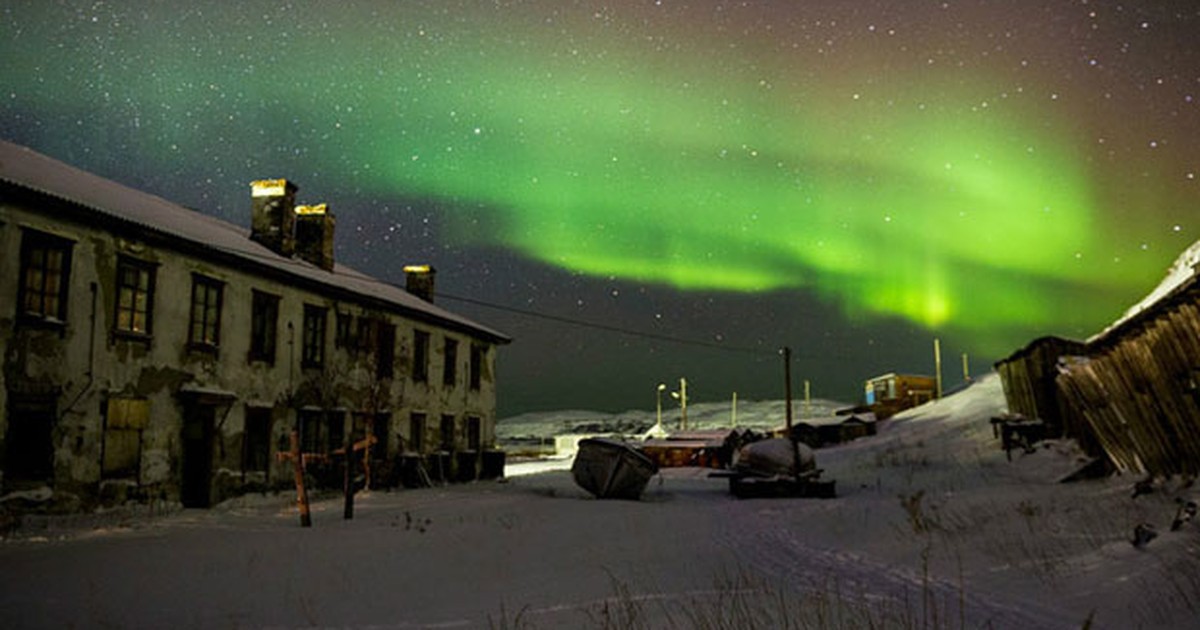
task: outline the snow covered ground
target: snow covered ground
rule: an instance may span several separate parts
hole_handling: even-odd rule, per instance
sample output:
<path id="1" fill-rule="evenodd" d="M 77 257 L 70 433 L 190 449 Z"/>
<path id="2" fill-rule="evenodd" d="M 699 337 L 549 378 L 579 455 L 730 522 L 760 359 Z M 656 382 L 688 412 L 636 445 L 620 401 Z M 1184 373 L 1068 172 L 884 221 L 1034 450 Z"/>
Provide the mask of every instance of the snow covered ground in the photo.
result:
<path id="1" fill-rule="evenodd" d="M 1171 481 L 1134 500 L 1130 477 L 1058 485 L 1055 480 L 1079 463 L 1069 444 L 1054 443 L 1008 462 L 987 422 L 1004 404 L 994 375 L 949 398 L 895 417 L 874 437 L 816 452 L 818 465 L 838 481 L 838 499 L 733 499 L 724 482 L 695 469 L 667 470 L 654 480 L 640 502 L 598 501 L 578 489 L 564 470 L 493 482 L 359 495 L 354 521 L 342 521 L 340 497 L 317 501 L 312 529 L 301 529 L 287 497 L 247 497 L 208 511 L 180 510 L 158 518 L 28 527 L 0 544 L 0 628 L 116 627 L 121 628 L 733 628 L 760 627 L 825 628 L 1081 628 L 1195 628 L 1200 617 L 1200 524 L 1168 532 L 1176 496 L 1199 492 Z M 1129 543 L 1135 524 L 1155 524 L 1160 535 L 1140 550 Z"/>

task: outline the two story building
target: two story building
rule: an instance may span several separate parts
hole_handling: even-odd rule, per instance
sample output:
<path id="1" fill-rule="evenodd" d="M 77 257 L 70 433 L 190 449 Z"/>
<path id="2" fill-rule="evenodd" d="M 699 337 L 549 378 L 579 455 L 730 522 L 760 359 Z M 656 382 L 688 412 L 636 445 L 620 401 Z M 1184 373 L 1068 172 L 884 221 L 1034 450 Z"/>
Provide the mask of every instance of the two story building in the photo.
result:
<path id="1" fill-rule="evenodd" d="M 334 214 L 327 205 L 296 205 L 297 186 L 284 179 L 256 181 L 249 187 L 250 231 L 83 171 L 14 144 L 0 143 L 0 441 L 0 481 L 4 492 L 50 488 L 55 506 L 66 510 L 129 500 L 178 502 L 200 508 L 245 491 L 291 484 L 291 463 L 280 458 L 295 428 L 312 468 L 333 463 L 335 451 L 370 434 L 377 438 L 369 453 L 379 481 L 398 481 L 401 460 L 459 478 L 472 478 L 479 470 L 481 454 L 494 443 L 496 347 L 511 341 L 503 333 L 434 305 L 434 271 L 426 266 L 406 267 L 407 287 L 396 287 L 333 261 Z"/>

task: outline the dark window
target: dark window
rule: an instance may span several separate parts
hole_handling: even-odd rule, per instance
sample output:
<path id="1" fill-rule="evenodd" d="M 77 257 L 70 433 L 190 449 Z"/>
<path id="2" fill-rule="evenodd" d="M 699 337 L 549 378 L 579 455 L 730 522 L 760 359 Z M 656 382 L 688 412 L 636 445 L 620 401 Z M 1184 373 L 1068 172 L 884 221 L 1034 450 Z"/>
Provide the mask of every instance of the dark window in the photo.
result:
<path id="1" fill-rule="evenodd" d="M 455 441 L 455 417 L 452 415 L 442 415 L 441 419 L 440 430 L 441 443 L 440 448 L 444 451 L 454 451 L 456 446 Z"/>
<path id="2" fill-rule="evenodd" d="M 484 346 L 476 344 L 472 344 L 470 354 L 470 364 L 469 385 L 470 389 L 478 391 L 481 387 L 481 384 L 484 354 L 486 350 Z"/>
<path id="3" fill-rule="evenodd" d="M 312 368 L 322 367 L 324 362 L 327 310 L 318 306 L 304 305 L 304 319 L 302 345 L 302 366 Z"/>
<path id="4" fill-rule="evenodd" d="M 243 472 L 267 471 L 269 460 L 269 442 L 272 413 L 271 408 L 257 407 L 247 407 L 245 414 L 245 425 L 243 435 Z"/>
<path id="5" fill-rule="evenodd" d="M 428 368 L 429 342 L 430 338 L 429 333 L 415 329 L 413 339 L 414 343 L 413 354 L 412 379 L 417 382 L 424 382 L 428 380 Z"/>
<path id="6" fill-rule="evenodd" d="M 359 317 L 356 328 L 355 349 L 365 354 L 374 352 L 376 343 L 377 320 L 369 317 Z"/>
<path id="7" fill-rule="evenodd" d="M 328 412 L 325 417 L 327 425 L 328 442 L 327 447 L 329 451 L 342 448 L 345 444 L 345 435 L 346 431 L 345 422 L 346 414 L 343 412 Z"/>
<path id="8" fill-rule="evenodd" d="M 18 315 L 28 319 L 57 321 L 65 323 L 66 319 L 70 264 L 72 245 L 70 241 L 37 231 L 27 230 L 23 232 L 21 248 L 21 266 L 18 301 Z"/>
<path id="9" fill-rule="evenodd" d="M 456 384 L 457 370 L 457 357 L 458 341 L 447 338 L 445 341 L 445 345 L 443 369 L 443 384 L 448 387 L 452 387 Z"/>
<path id="10" fill-rule="evenodd" d="M 352 329 L 354 318 L 349 313 L 339 312 L 336 315 L 335 347 L 340 348 L 352 347 L 353 343 Z"/>
<path id="11" fill-rule="evenodd" d="M 354 443 L 364 439 L 367 435 L 371 435 L 374 440 L 369 449 L 371 459 L 376 460 L 385 459 L 387 451 L 388 429 L 390 422 L 390 414 L 384 413 L 375 414 L 365 413 L 355 413 L 353 418 L 354 426 Z"/>
<path id="12" fill-rule="evenodd" d="M 379 321 L 378 334 L 378 348 L 376 356 L 376 377 L 380 379 L 392 378 L 394 372 L 395 340 L 395 325 Z"/>
<path id="13" fill-rule="evenodd" d="M 215 348 L 219 345 L 220 323 L 223 283 L 217 280 L 194 273 L 193 279 L 189 333 L 189 342 L 192 346 L 204 348 Z"/>
<path id="14" fill-rule="evenodd" d="M 479 451 L 481 447 L 481 418 L 475 416 L 467 417 L 467 449 L 473 451 Z"/>
<path id="15" fill-rule="evenodd" d="M 415 412 L 410 414 L 409 433 L 409 450 L 418 453 L 424 452 L 424 436 L 426 424 L 426 414 Z"/>
<path id="16" fill-rule="evenodd" d="M 252 361 L 263 361 L 273 366 L 275 360 L 277 340 L 277 326 L 280 297 L 255 290 L 252 293 L 252 311 L 250 349 L 247 358 Z"/>
<path id="17" fill-rule="evenodd" d="M 325 454 L 342 447 L 345 439 L 345 413 L 340 411 L 322 412 L 318 410 L 302 410 L 300 414 L 301 426 L 300 430 L 301 446 L 303 452 Z"/>
<path id="18" fill-rule="evenodd" d="M 299 421 L 300 445 L 301 451 L 305 453 L 319 453 L 324 452 L 328 439 L 327 427 L 323 421 L 323 413 L 315 410 L 300 410 L 298 417 Z"/>
<path id="19" fill-rule="evenodd" d="M 156 269 L 155 264 L 123 257 L 118 260 L 117 279 L 117 294 L 115 320 L 115 330 L 120 333 L 127 333 L 137 335 L 150 335 L 152 331 L 152 319 Z"/>

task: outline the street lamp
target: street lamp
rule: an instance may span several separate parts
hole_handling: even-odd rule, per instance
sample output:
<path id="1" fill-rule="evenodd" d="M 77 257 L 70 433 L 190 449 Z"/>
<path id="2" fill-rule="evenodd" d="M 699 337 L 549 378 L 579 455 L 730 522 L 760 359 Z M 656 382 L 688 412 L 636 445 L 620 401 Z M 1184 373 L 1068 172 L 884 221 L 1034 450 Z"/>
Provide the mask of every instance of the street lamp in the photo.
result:
<path id="1" fill-rule="evenodd" d="M 656 389 L 656 427 L 657 431 L 661 436 L 662 430 L 662 409 L 661 400 L 662 392 L 666 390 L 666 385 L 662 383 L 659 383 Z"/>

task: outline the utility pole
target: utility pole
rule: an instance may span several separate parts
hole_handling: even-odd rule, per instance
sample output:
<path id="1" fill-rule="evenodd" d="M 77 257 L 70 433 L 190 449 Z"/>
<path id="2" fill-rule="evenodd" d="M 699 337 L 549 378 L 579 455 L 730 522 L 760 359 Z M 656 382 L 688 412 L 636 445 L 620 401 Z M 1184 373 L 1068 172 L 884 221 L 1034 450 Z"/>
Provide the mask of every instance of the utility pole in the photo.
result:
<path id="1" fill-rule="evenodd" d="M 731 419 L 731 429 L 736 428 L 737 424 L 737 393 L 735 390 L 732 394 Z"/>
<path id="2" fill-rule="evenodd" d="M 785 346 L 782 351 L 784 363 L 786 413 L 786 423 L 787 437 L 791 441 L 793 454 L 793 473 L 798 476 L 799 474 L 799 452 L 798 445 L 793 430 L 793 412 L 791 368 L 791 347 Z"/>
<path id="3" fill-rule="evenodd" d="M 969 383 L 972 381 L 970 376 L 969 369 L 968 357 L 967 353 L 963 353 L 962 358 L 963 374 L 964 382 Z"/>
<path id="4" fill-rule="evenodd" d="M 680 400 L 681 409 L 680 424 L 680 430 L 687 430 L 687 383 L 686 378 L 682 377 L 680 379 L 680 390 L 677 392 L 672 392 L 671 396 Z"/>
<path id="5" fill-rule="evenodd" d="M 811 394 L 810 381 L 805 378 L 804 382 L 805 408 L 804 417 L 808 418 L 812 416 L 811 405 Z"/>
<path id="6" fill-rule="evenodd" d="M 681 385 L 681 418 L 684 431 L 688 430 L 687 411 L 687 383 L 686 378 L 681 377 L 680 381 Z"/>
<path id="7" fill-rule="evenodd" d="M 942 366 L 940 344 L 940 340 L 936 337 L 934 341 L 935 367 L 936 373 L 936 399 L 940 399 L 942 396 Z"/>

